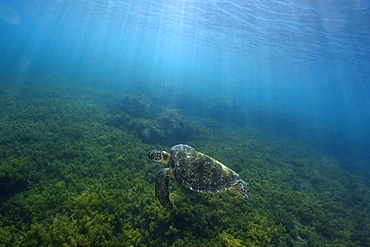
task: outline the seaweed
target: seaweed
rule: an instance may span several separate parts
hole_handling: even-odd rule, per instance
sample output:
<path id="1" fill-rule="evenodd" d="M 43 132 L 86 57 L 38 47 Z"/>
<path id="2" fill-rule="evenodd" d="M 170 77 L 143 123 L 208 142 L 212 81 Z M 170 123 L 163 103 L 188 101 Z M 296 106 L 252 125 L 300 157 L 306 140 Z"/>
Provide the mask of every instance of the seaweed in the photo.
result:
<path id="1" fill-rule="evenodd" d="M 17 90 L 10 88 L 0 91 L 1 128 L 0 145 L 0 182 L 2 186 L 0 212 L 0 246 L 224 246 L 370 246 L 370 221 L 367 213 L 370 203 L 367 186 L 357 176 L 342 169 L 335 158 L 291 137 L 272 135 L 256 127 L 243 124 L 191 117 L 175 108 L 160 106 L 139 95 L 127 96 L 127 104 L 122 102 L 120 112 L 111 110 L 105 103 L 107 92 L 79 87 L 76 94 L 71 88 L 34 84 Z M 247 202 L 239 199 L 229 193 L 205 194 L 190 191 L 175 182 L 171 183 L 171 198 L 176 208 L 170 211 L 163 208 L 154 196 L 154 178 L 161 165 L 147 160 L 146 153 L 152 149 L 167 149 L 179 142 L 188 142 L 198 150 L 219 160 L 236 171 L 248 182 L 254 198 Z M 119 102 L 122 98 L 120 92 L 110 93 L 110 102 Z"/>
<path id="2" fill-rule="evenodd" d="M 152 103 L 150 99 L 144 95 L 139 93 L 135 93 L 137 94 L 131 94 L 127 95 L 121 100 L 117 103 L 115 111 L 119 113 L 124 113 L 132 117 L 139 118 L 149 118 L 153 117 L 156 113 Z"/>
<path id="3" fill-rule="evenodd" d="M 189 142 L 191 140 L 196 137 L 198 132 L 196 128 L 187 120 L 179 110 L 173 109 L 168 109 L 159 114 L 156 121 L 160 127 L 164 132 L 164 137 L 163 144 L 169 145 L 175 143 Z"/>
<path id="4" fill-rule="evenodd" d="M 186 142 L 196 137 L 198 133 L 197 129 L 179 110 L 168 108 L 155 104 L 147 97 L 141 94 L 135 94 L 131 95 L 127 95 L 121 100 L 110 110 L 114 113 L 107 120 L 107 124 L 128 131 L 138 137 L 142 142 L 150 144 L 159 143 L 165 145 L 169 145 L 180 142 Z"/>

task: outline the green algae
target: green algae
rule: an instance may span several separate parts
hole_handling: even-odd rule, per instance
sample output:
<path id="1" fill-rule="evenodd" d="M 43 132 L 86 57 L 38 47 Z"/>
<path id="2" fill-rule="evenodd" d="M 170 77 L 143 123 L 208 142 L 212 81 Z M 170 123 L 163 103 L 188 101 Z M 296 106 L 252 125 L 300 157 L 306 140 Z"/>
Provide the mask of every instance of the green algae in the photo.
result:
<path id="1" fill-rule="evenodd" d="M 272 136 L 255 127 L 245 126 L 234 126 L 198 117 L 189 117 L 174 109 L 156 105 L 144 96 L 126 96 L 130 103 L 120 102 L 123 113 L 112 111 L 111 106 L 123 99 L 121 95 L 89 88 L 72 88 L 25 86 L 19 89 L 3 87 L 0 103 L 1 113 L 0 119 L 2 134 L 0 140 L 0 180 L 2 188 L 8 188 L 0 197 L 0 246 L 369 246 L 370 221 L 366 213 L 370 203 L 367 187 L 355 176 L 339 168 L 336 160 L 295 139 L 284 136 Z M 171 183 L 171 199 L 176 207 L 172 212 L 165 210 L 154 196 L 154 178 L 161 165 L 152 163 L 146 156 L 147 151 L 156 148 L 165 149 L 185 139 L 199 151 L 211 155 L 236 171 L 248 182 L 254 197 L 248 203 L 228 193 L 212 194 L 200 194 L 188 190 L 175 183 Z M 159 135 L 143 139 L 140 131 L 148 127 L 157 128 Z M 178 139 L 164 139 L 168 135 L 179 133 Z M 153 109 L 159 109 L 159 114 L 150 115 Z M 136 116 L 135 106 L 143 108 Z"/>
<path id="2" fill-rule="evenodd" d="M 149 98 L 142 94 L 135 94 L 133 95 L 126 95 L 115 105 L 111 107 L 112 116 L 108 117 L 107 124 L 113 126 L 131 133 L 143 142 L 143 143 L 169 145 L 179 142 L 186 142 L 194 138 L 198 135 L 198 129 L 191 123 L 186 118 L 181 111 L 154 104 Z"/>

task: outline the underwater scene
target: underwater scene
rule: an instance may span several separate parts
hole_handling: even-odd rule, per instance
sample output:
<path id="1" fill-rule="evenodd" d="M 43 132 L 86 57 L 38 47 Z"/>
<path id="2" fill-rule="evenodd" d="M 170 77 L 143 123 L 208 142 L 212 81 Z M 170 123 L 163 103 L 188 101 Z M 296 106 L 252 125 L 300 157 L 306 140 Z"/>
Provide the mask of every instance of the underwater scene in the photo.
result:
<path id="1" fill-rule="evenodd" d="M 366 0 L 317 1 L 311 0 L 156 0 L 1 0 L 0 5 L 0 246 L 89 246 L 254 247 L 284 246 L 299 247 L 339 247 L 370 246 L 370 2 Z"/>

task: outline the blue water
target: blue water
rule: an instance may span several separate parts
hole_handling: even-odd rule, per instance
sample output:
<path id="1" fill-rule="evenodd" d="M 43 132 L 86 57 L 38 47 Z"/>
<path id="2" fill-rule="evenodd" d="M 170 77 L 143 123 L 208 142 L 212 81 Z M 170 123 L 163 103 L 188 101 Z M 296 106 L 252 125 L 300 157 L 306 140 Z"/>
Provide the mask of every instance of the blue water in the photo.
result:
<path id="1" fill-rule="evenodd" d="M 127 1 L 79 0 L 28 0 L 10 1 L 2 0 L 0 4 L 0 73 L 3 77 L 10 76 L 14 84 L 37 78 L 45 78 L 67 84 L 81 84 L 125 90 L 131 90 L 133 84 L 144 85 L 150 89 L 150 93 L 161 97 L 164 103 L 168 98 L 168 94 L 175 95 L 182 92 L 189 92 L 202 99 L 223 99 L 237 102 L 248 112 L 255 112 L 264 121 L 256 122 L 268 130 L 313 140 L 329 152 L 369 158 L 370 144 L 370 2 L 366 0 L 335 0 L 320 1 L 298 0 L 283 1 L 211 0 L 170 0 L 166 1 L 136 0 Z"/>

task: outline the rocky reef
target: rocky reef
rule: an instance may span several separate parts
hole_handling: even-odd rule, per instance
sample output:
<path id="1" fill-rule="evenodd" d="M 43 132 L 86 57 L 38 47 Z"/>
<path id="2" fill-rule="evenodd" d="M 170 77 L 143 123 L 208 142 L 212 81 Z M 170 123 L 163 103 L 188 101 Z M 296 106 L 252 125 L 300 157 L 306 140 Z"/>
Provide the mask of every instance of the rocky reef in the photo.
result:
<path id="1" fill-rule="evenodd" d="M 197 136 L 198 132 L 197 128 L 191 122 L 187 117 L 182 114 L 180 110 L 170 108 L 155 104 L 147 97 L 141 94 L 126 95 L 122 100 L 119 101 L 113 110 L 114 114 L 109 118 L 108 123 L 116 127 L 125 129 L 129 131 L 139 138 L 145 143 L 157 143 L 165 145 L 172 145 L 179 142 L 188 142 Z"/>

